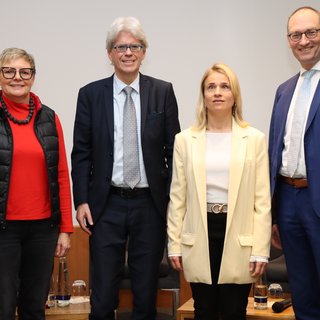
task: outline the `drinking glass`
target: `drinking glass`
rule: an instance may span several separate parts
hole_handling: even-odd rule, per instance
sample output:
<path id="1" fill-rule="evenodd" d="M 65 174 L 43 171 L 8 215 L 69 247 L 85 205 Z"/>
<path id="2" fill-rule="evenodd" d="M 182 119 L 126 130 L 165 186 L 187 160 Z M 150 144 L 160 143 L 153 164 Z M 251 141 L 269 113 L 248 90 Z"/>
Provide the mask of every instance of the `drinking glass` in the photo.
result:
<path id="1" fill-rule="evenodd" d="M 72 285 L 72 300 L 74 303 L 77 302 L 82 302 L 85 300 L 86 296 L 86 284 L 84 280 L 75 280 Z"/>
<path id="2" fill-rule="evenodd" d="M 268 288 L 268 295 L 270 299 L 275 300 L 283 299 L 283 291 L 282 286 L 278 283 L 271 283 Z"/>
<path id="3" fill-rule="evenodd" d="M 48 294 L 47 302 L 46 303 L 46 307 L 50 308 L 55 306 L 55 295 L 54 280 L 54 276 L 52 275 L 50 279 L 50 286 Z"/>

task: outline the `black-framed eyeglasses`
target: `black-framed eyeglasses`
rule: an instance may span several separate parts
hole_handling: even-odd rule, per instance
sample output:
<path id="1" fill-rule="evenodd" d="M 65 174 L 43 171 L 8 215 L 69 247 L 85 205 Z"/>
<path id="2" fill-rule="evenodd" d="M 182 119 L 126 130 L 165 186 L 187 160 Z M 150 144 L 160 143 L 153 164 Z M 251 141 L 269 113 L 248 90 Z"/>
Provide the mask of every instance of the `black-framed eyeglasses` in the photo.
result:
<path id="1" fill-rule="evenodd" d="M 289 37 L 291 41 L 296 42 L 300 41 L 302 38 L 303 33 L 308 39 L 312 39 L 316 38 L 318 33 L 320 30 L 315 28 L 314 29 L 310 29 L 304 32 L 294 32 L 290 34 L 288 34 L 288 38 Z"/>
<path id="2" fill-rule="evenodd" d="M 14 68 L 10 67 L 1 67 L 2 74 L 5 79 L 13 79 L 18 71 L 21 78 L 21 79 L 25 80 L 29 80 L 32 78 L 35 73 L 35 69 L 31 68 L 22 68 L 18 70 Z"/>
<path id="3" fill-rule="evenodd" d="M 143 45 L 139 44 L 119 44 L 121 45 L 117 45 L 113 46 L 114 49 L 118 52 L 119 52 L 123 53 L 127 51 L 127 49 L 130 49 L 131 52 L 140 52 L 144 47 Z"/>

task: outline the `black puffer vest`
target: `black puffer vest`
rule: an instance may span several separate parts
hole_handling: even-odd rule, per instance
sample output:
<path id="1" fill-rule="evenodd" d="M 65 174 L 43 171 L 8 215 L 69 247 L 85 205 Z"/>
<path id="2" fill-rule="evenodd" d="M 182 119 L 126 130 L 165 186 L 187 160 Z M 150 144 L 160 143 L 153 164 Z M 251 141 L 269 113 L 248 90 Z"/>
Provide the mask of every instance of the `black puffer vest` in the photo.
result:
<path id="1" fill-rule="evenodd" d="M 59 224 L 61 219 L 58 174 L 59 149 L 58 136 L 55 120 L 55 112 L 47 106 L 43 105 L 36 115 L 34 126 L 35 133 L 44 152 L 48 176 L 50 193 L 51 209 L 51 219 L 53 224 Z M 0 110 L 0 189 L 0 230 L 5 228 L 6 222 L 6 209 L 7 205 L 12 161 L 13 147 L 12 131 L 7 119 L 1 107 Z"/>

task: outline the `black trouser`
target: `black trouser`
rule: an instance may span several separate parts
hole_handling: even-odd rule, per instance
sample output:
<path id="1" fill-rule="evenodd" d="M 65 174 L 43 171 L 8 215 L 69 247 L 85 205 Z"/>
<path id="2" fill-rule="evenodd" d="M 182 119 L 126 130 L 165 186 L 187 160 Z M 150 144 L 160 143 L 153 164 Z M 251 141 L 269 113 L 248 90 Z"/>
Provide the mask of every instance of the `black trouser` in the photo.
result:
<path id="1" fill-rule="evenodd" d="M 195 312 L 195 320 L 216 320 L 220 319 L 227 320 L 246 320 L 246 309 L 248 301 L 248 297 L 251 288 L 251 284 L 217 284 L 219 274 L 224 242 L 227 214 L 220 214 L 216 215 L 208 212 L 208 228 L 209 240 L 210 262 L 212 281 L 212 285 L 200 283 L 191 283 L 192 295 L 193 295 Z"/>
<path id="2" fill-rule="evenodd" d="M 5 230 L 0 230 L 0 320 L 15 320 L 16 306 L 20 320 L 45 320 L 45 304 L 49 287 L 50 278 L 52 273 L 54 260 L 54 253 L 58 236 L 58 226 L 52 226 L 49 219 L 43 220 L 21 221 L 7 221 Z"/>
<path id="3" fill-rule="evenodd" d="M 118 308 L 119 296 L 119 287 L 121 279 L 121 270 L 125 262 L 126 245 L 128 238 L 128 263 L 130 270 L 131 285 L 133 296 L 133 305 L 132 320 L 156 320 L 156 304 L 158 277 L 160 263 L 163 256 L 166 232 L 166 221 L 159 213 L 155 207 L 152 199 L 149 194 L 128 198 L 115 194 L 111 194 L 104 211 L 92 228 L 92 234 L 90 238 L 91 276 L 91 307 L 90 320 L 115 320 L 114 311 Z"/>

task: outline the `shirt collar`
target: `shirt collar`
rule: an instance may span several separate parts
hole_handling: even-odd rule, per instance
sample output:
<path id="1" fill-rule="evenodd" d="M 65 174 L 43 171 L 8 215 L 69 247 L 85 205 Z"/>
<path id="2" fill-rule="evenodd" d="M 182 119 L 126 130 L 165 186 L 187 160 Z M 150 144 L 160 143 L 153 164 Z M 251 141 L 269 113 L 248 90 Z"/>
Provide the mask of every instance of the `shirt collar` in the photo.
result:
<path id="1" fill-rule="evenodd" d="M 320 71 L 320 61 L 319 61 L 310 69 Z M 308 71 L 307 70 L 301 67 L 300 70 L 300 77 L 304 72 Z"/>
<path id="2" fill-rule="evenodd" d="M 116 94 L 120 94 L 123 89 L 128 85 L 123 82 L 114 74 L 114 84 L 115 92 Z M 134 90 L 135 91 L 139 94 L 139 87 L 140 73 L 138 73 L 138 75 L 136 78 L 130 85 Z"/>

